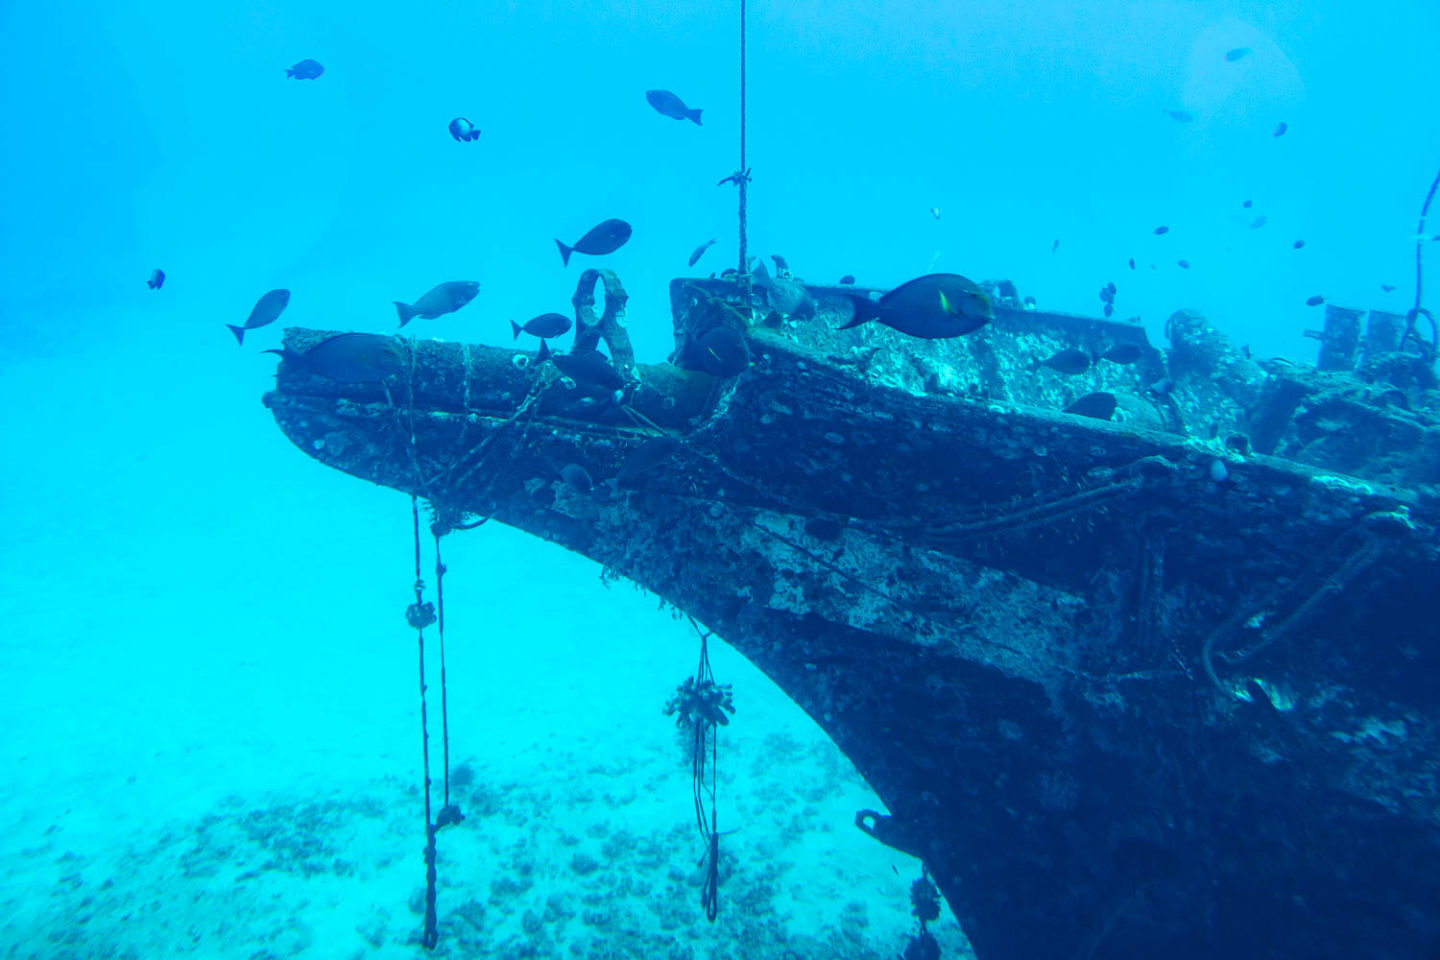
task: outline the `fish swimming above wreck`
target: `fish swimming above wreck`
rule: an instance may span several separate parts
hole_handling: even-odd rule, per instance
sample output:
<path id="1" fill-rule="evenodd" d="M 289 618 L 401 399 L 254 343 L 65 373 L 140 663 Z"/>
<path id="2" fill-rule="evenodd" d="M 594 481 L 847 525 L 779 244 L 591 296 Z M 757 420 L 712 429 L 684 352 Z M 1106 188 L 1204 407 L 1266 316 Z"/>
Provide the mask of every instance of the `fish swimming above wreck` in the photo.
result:
<path id="1" fill-rule="evenodd" d="M 753 274 L 755 284 L 764 294 L 768 302 L 782 317 L 798 319 L 809 319 L 814 317 L 817 309 L 815 300 L 803 285 L 787 277 L 780 276 L 772 277 L 762 261 L 755 265 Z"/>
<path id="2" fill-rule="evenodd" d="M 275 321 L 288 305 L 291 292 L 287 289 L 276 289 L 267 292 L 257 301 L 243 325 L 226 324 L 235 337 L 238 344 L 243 346 L 244 338 L 246 331 L 266 326 Z"/>
<path id="3" fill-rule="evenodd" d="M 576 252 L 592 256 L 601 256 L 612 253 L 626 243 L 630 238 L 632 229 L 629 223 L 618 219 L 607 219 L 591 229 L 572 245 L 567 245 L 557 238 L 555 242 L 562 257 L 562 264 L 568 266 L 571 255 Z"/>
<path id="4" fill-rule="evenodd" d="M 432 319 L 457 311 L 472 301 L 479 291 L 481 284 L 477 281 L 449 281 L 438 285 L 427 292 L 413 304 L 397 301 L 393 301 L 399 317 L 399 324 L 402 328 L 414 318 Z"/>
<path id="5" fill-rule="evenodd" d="M 279 355 L 284 362 L 307 374 L 313 374 L 334 381 L 348 383 L 376 383 L 400 374 L 404 361 L 404 355 L 397 341 L 392 337 L 362 333 L 342 333 L 324 339 L 305 350 L 277 349 L 262 351 Z"/>
<path id="6" fill-rule="evenodd" d="M 848 329 L 874 321 L 911 336 L 924 339 L 946 339 L 972 333 L 992 321 L 995 315 L 990 299 L 981 288 L 963 276 L 952 274 L 930 274 L 909 281 L 883 294 L 877 301 L 851 294 L 852 316 L 840 329 Z"/>

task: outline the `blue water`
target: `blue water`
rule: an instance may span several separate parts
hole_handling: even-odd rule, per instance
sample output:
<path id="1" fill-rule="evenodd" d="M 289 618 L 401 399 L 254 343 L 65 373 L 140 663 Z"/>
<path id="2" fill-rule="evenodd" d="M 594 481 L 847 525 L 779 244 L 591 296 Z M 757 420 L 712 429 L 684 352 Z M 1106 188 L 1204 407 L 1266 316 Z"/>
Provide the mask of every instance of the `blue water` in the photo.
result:
<path id="1" fill-rule="evenodd" d="M 481 280 L 475 304 L 416 326 L 418 336 L 506 344 L 510 320 L 568 308 L 580 264 L 563 267 L 555 247 L 611 216 L 631 222 L 634 238 L 604 262 L 625 281 L 638 360 L 658 363 L 672 348 L 667 284 L 699 242 L 719 238 L 695 272 L 736 265 L 736 191 L 715 184 L 738 165 L 738 23 L 736 3 L 247 4 L 7 2 L 0 10 L 0 425 L 5 441 L 0 720 L 0 952 L 13 957 L 416 956 L 411 898 L 423 879 L 414 642 L 400 620 L 411 582 L 407 501 L 319 466 L 289 445 L 262 406 L 283 325 L 392 332 L 394 308 L 446 279 Z M 1098 314 L 1097 288 L 1115 281 L 1117 317 L 1141 316 L 1155 338 L 1170 311 L 1192 307 L 1258 354 L 1313 357 L 1311 294 L 1350 306 L 1406 309 L 1413 301 L 1415 219 L 1440 155 L 1434 112 L 1440 7 L 1426 2 L 881 3 L 751 2 L 748 43 L 751 252 L 784 254 L 805 279 L 890 286 L 933 268 L 1014 282 L 1046 308 Z M 583 955 L 606 944 L 641 955 L 666 943 L 759 957 L 764 942 L 832 943 L 830 956 L 894 956 L 902 948 L 916 863 L 858 837 L 847 818 L 874 800 L 818 730 L 757 673 L 721 647 L 715 665 L 741 702 L 720 809 L 744 861 L 728 890 L 764 893 L 710 927 L 699 914 L 688 780 L 659 707 L 694 663 L 694 634 L 628 585 L 603 586 L 595 565 L 492 524 L 449 546 L 453 748 L 502 799 L 483 829 L 443 837 L 441 914 L 482 903 L 458 955 Z M 236 344 L 223 324 L 242 322 L 259 294 L 280 286 L 293 292 L 283 319 Z M 583 869 L 619 835 L 621 863 L 653 841 L 685 868 Z M 334 819 L 301 853 L 280 843 L 297 807 L 316 802 Z M 703 109 L 703 127 L 657 115 L 643 96 L 661 86 Z M 317 81 L 286 80 L 283 69 L 306 57 L 326 65 Z M 483 135 L 463 145 L 445 131 L 453 116 L 469 117 Z M 169 276 L 158 293 L 143 282 L 156 266 Z"/>

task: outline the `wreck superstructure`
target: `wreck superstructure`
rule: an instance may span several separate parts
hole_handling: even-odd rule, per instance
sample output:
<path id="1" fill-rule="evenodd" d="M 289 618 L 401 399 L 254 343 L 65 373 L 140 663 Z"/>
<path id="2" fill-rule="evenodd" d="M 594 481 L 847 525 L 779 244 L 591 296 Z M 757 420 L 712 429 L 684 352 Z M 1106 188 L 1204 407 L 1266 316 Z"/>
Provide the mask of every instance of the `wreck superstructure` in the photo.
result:
<path id="1" fill-rule="evenodd" d="M 807 286 L 820 310 L 804 322 L 754 316 L 732 280 L 676 280 L 670 288 L 677 345 L 670 363 L 636 366 L 625 334 L 624 291 L 613 273 L 589 270 L 577 290 L 574 353 L 605 343 L 625 384 L 619 391 L 572 380 L 515 348 L 403 340 L 404 372 L 361 384 L 329 380 L 284 362 L 266 402 L 291 441 L 323 464 L 431 500 L 445 527 L 470 514 L 493 518 L 587 555 L 689 613 L 756 663 L 827 731 L 889 808 L 858 819 L 876 838 L 924 859 L 982 960 L 1150 956 L 1416 957 L 1440 941 L 1440 791 L 1435 784 L 1440 662 L 1440 422 L 1421 352 L 1399 339 L 1327 340 L 1330 371 L 1253 361 L 1194 313 L 1177 313 L 1162 350 L 1135 324 L 997 306 L 995 322 L 972 337 L 918 342 L 876 325 L 838 331 L 855 288 Z M 745 333 L 753 362 L 733 380 L 705 374 L 694 341 L 717 324 Z M 1095 356 L 1124 343 L 1139 356 L 1066 376 L 1034 362 L 1066 348 Z M 1094 393 L 1114 398 L 1109 420 L 1063 412 Z M 285 346 L 300 353 L 329 334 L 290 329 Z M 603 482 L 588 492 L 560 478 L 569 463 Z"/>

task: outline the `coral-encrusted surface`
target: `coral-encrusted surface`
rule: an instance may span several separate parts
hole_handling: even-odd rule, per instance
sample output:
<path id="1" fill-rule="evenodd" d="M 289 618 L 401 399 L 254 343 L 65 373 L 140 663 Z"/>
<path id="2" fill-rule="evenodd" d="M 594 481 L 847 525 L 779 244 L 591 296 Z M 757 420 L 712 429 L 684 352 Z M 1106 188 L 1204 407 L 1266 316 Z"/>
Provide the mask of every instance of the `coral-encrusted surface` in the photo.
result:
<path id="1" fill-rule="evenodd" d="M 1033 329 L 918 346 L 875 326 L 838 334 L 822 325 L 750 330 L 751 370 L 729 383 L 667 365 L 643 368 L 625 403 L 594 397 L 513 362 L 511 352 L 471 348 L 457 374 L 458 350 L 422 345 L 417 368 L 424 385 L 464 380 L 468 403 L 455 390 L 417 391 L 413 451 L 394 405 L 375 396 L 359 409 L 285 370 L 269 402 L 283 430 L 313 457 L 352 474 L 431 497 L 451 515 L 483 514 L 586 554 L 693 615 L 748 656 L 819 722 L 890 807 L 876 835 L 926 859 L 982 960 L 1082 956 L 1413 956 L 1440 937 L 1434 681 L 1440 662 L 1435 636 L 1396 626 L 1437 623 L 1436 503 L 1432 492 L 1395 489 L 1212 440 L 1069 416 L 1027 387 L 1031 400 L 934 388 L 941 379 L 887 377 L 901 350 L 926 359 L 959 351 L 1027 377 L 1023 354 L 1114 335 L 1096 322 L 1025 317 Z M 680 297 L 676 356 L 684 361 L 689 334 L 729 320 L 713 299 Z M 678 441 L 670 454 L 635 477 L 624 472 L 657 429 Z M 617 483 L 586 492 L 558 477 L 570 462 Z"/>

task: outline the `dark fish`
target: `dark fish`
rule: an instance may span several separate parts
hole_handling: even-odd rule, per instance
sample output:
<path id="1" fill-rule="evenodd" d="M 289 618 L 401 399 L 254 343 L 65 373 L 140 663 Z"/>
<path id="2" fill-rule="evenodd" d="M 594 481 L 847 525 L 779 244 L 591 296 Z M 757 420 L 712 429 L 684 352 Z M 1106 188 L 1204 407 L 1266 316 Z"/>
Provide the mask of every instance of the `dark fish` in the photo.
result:
<path id="1" fill-rule="evenodd" d="M 622 463 L 615 479 L 618 486 L 634 486 L 638 480 L 662 466 L 681 446 L 680 441 L 667 437 L 660 437 L 649 440 L 628 455 Z"/>
<path id="2" fill-rule="evenodd" d="M 576 354 L 554 354 L 549 351 L 546 341 L 542 340 L 536 363 L 551 360 L 564 375 L 579 384 L 611 390 L 620 390 L 624 388 L 624 381 L 619 372 L 604 355 L 593 349 Z"/>
<path id="3" fill-rule="evenodd" d="M 1076 415 L 1107 421 L 1111 419 L 1117 407 L 1117 398 L 1113 394 L 1106 392 L 1098 392 L 1085 395 L 1064 408 L 1064 412 Z"/>
<path id="4" fill-rule="evenodd" d="M 1387 293 L 1392 292 L 1397 288 L 1393 285 L 1381 283 L 1380 286 L 1383 292 Z"/>
<path id="5" fill-rule="evenodd" d="M 975 331 L 995 318 L 990 298 L 977 285 L 963 276 L 951 274 L 930 274 L 912 280 L 885 293 L 877 301 L 850 294 L 854 309 L 853 318 L 839 329 L 847 329 L 874 320 L 908 335 L 926 339 L 942 339 L 960 336 Z"/>
<path id="6" fill-rule="evenodd" d="M 717 241 L 713 238 L 698 246 L 692 253 L 689 258 L 688 265 L 693 267 L 708 249 L 712 245 Z"/>
<path id="7" fill-rule="evenodd" d="M 1128 262 L 1129 269 L 1133 270 L 1136 268 L 1135 261 L 1132 257 Z"/>
<path id="8" fill-rule="evenodd" d="M 555 313 L 547 313 L 535 317 L 528 321 L 523 326 L 511 320 L 513 339 L 517 339 L 522 332 L 544 339 L 561 336 L 570 330 L 572 324 L 570 319 L 563 314 Z"/>
<path id="9" fill-rule="evenodd" d="M 1249 225 L 1250 230 L 1258 229 L 1266 224 L 1267 218 L 1265 215 L 1261 214 L 1254 219 Z"/>
<path id="10" fill-rule="evenodd" d="M 559 240 L 555 240 L 562 256 L 562 261 L 566 266 L 572 253 L 577 252 L 588 255 L 597 256 L 612 253 L 625 243 L 630 238 L 632 230 L 631 225 L 620 219 L 609 219 L 594 227 L 572 246 L 568 246 Z"/>
<path id="11" fill-rule="evenodd" d="M 750 362 L 750 353 L 744 336 L 731 327 L 718 326 L 709 330 L 698 339 L 698 355 L 701 366 L 713 376 L 727 378 L 736 377 L 748 369 Z"/>
<path id="12" fill-rule="evenodd" d="M 853 285 L 855 282 L 855 277 L 848 274 L 841 277 L 839 281 L 838 280 L 839 285 Z"/>
<path id="13" fill-rule="evenodd" d="M 290 68 L 286 68 L 286 76 L 299 80 L 314 80 L 323 74 L 325 68 L 320 63 L 312 59 L 303 59 Z"/>
<path id="14" fill-rule="evenodd" d="M 154 290 L 158 290 L 163 286 L 165 279 L 165 274 L 163 270 L 157 268 L 153 270 L 147 282 L 147 288 Z"/>
<path id="15" fill-rule="evenodd" d="M 1123 365 L 1133 364 L 1141 358 L 1142 350 L 1138 345 L 1131 343 L 1123 343 L 1112 346 L 1109 350 L 1100 355 L 1099 359 Z"/>
<path id="16" fill-rule="evenodd" d="M 1153 233 L 1158 236 L 1168 233 L 1170 228 L 1164 225 L 1154 227 Z"/>
<path id="17" fill-rule="evenodd" d="M 440 284 L 429 291 L 412 305 L 395 300 L 401 328 L 414 318 L 432 319 L 457 310 L 469 303 L 477 294 L 480 287 L 479 281 L 451 281 Z"/>
<path id="18" fill-rule="evenodd" d="M 586 494 L 590 493 L 594 487 L 594 480 L 585 468 L 577 464 L 572 463 L 567 465 L 560 470 L 560 476 L 567 485 L 579 493 Z"/>
<path id="19" fill-rule="evenodd" d="M 327 338 L 303 353 L 286 349 L 263 351 L 280 355 L 285 362 L 296 366 L 302 371 L 342 382 L 377 382 L 401 373 L 404 368 L 404 355 L 395 338 L 365 333 L 345 333 Z"/>
<path id="20" fill-rule="evenodd" d="M 1033 363 L 1030 370 L 1037 370 L 1041 367 L 1047 367 L 1065 375 L 1077 375 L 1085 372 L 1091 367 L 1091 358 L 1089 354 L 1077 349 L 1066 349 L 1050 357 Z"/>
<path id="21" fill-rule="evenodd" d="M 1109 318 L 1113 316 L 1114 310 L 1114 306 L 1112 301 L 1107 301 L 1104 306 L 1102 311 L 1105 318 Z"/>
<path id="22" fill-rule="evenodd" d="M 765 294 L 770 305 L 784 316 L 793 318 L 810 319 L 815 316 L 817 307 L 814 300 L 804 286 L 790 279 L 778 277 L 772 278 L 762 262 L 756 264 L 754 272 L 755 283 Z"/>
<path id="23" fill-rule="evenodd" d="M 1230 49 L 1225 55 L 1225 59 L 1229 62 L 1234 62 L 1243 58 L 1251 53 L 1251 48 L 1244 47 Z"/>
<path id="24" fill-rule="evenodd" d="M 1297 239 L 1292 245 L 1294 249 L 1298 250 L 1303 248 L 1306 243 L 1303 239 Z"/>
<path id="25" fill-rule="evenodd" d="M 477 140 L 482 132 L 467 119 L 458 117 L 449 122 L 448 128 L 451 135 L 456 141 L 467 142 Z"/>
<path id="26" fill-rule="evenodd" d="M 1058 251 L 1058 248 L 1060 244 L 1060 239 L 1055 239 L 1052 245 L 1052 254 Z"/>
<path id="27" fill-rule="evenodd" d="M 1190 264 L 1187 260 L 1181 259 L 1177 260 L 1177 264 L 1180 268 L 1185 269 L 1190 269 Z"/>
<path id="28" fill-rule="evenodd" d="M 1325 300 L 1324 295 L 1315 295 L 1308 298 L 1306 301 L 1306 306 L 1315 306 L 1323 304 Z"/>
<path id="29" fill-rule="evenodd" d="M 1285 134 L 1288 128 L 1287 123 L 1282 121 L 1278 124 L 1273 133 L 1272 136 L 1277 138 Z"/>
<path id="30" fill-rule="evenodd" d="M 701 109 L 689 109 L 679 97 L 668 90 L 647 90 L 646 95 L 647 102 L 657 111 L 668 117 L 679 120 L 689 119 L 697 125 L 701 125 Z"/>
<path id="31" fill-rule="evenodd" d="M 265 326 L 275 321 L 288 304 L 290 293 L 287 289 L 276 289 L 266 293 L 257 301 L 243 326 L 226 325 L 236 337 L 237 343 L 243 345 L 245 331 Z"/>
<path id="32" fill-rule="evenodd" d="M 1191 112 L 1182 110 L 1166 110 L 1163 112 L 1172 118 L 1180 122 L 1187 123 L 1192 122 L 1195 118 Z"/>
<path id="33" fill-rule="evenodd" d="M 1248 199 L 1242 202 L 1242 207 L 1248 209 L 1252 207 L 1252 201 Z"/>

